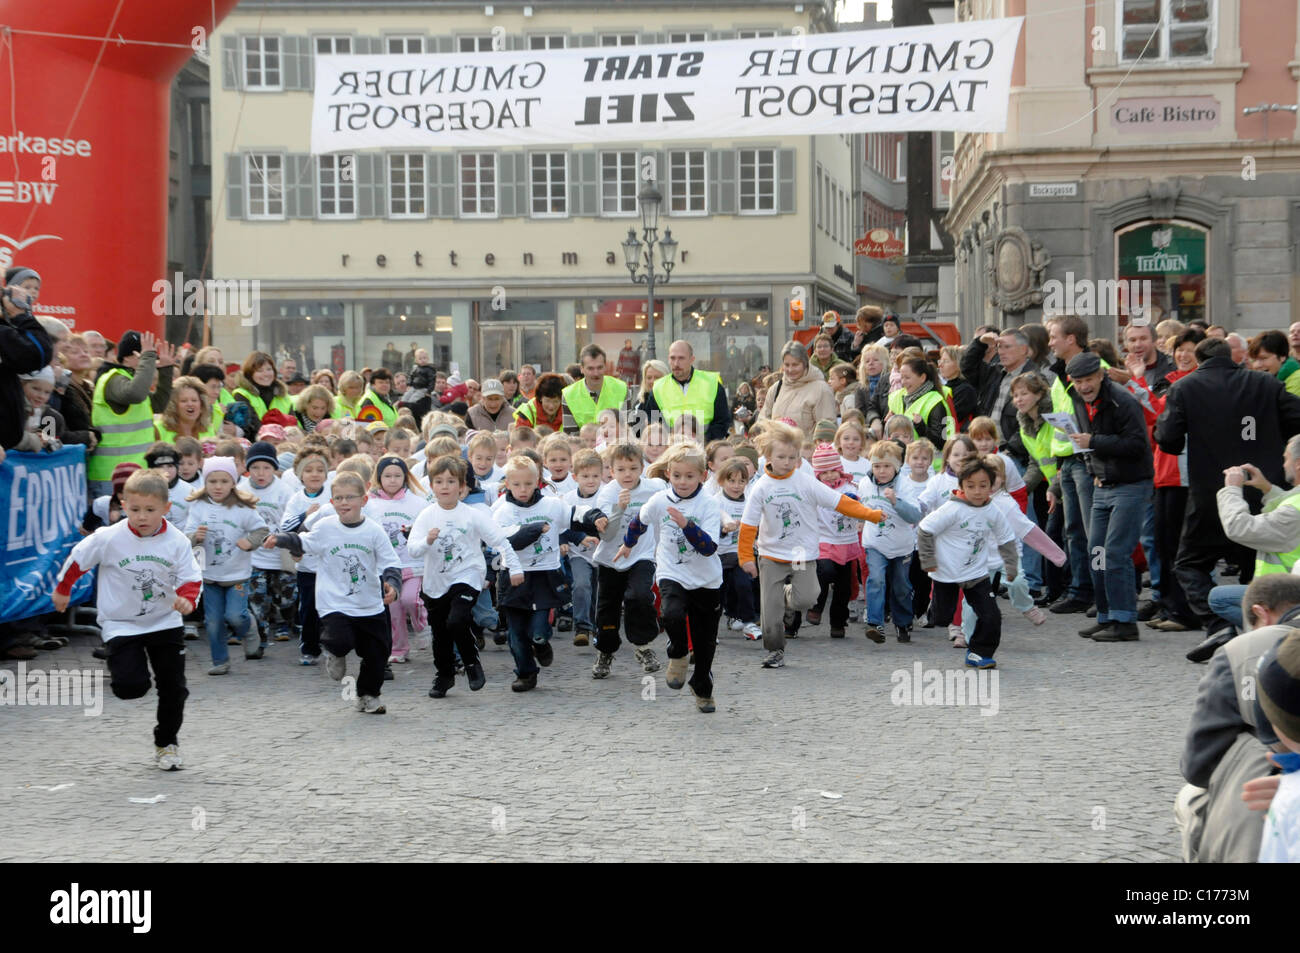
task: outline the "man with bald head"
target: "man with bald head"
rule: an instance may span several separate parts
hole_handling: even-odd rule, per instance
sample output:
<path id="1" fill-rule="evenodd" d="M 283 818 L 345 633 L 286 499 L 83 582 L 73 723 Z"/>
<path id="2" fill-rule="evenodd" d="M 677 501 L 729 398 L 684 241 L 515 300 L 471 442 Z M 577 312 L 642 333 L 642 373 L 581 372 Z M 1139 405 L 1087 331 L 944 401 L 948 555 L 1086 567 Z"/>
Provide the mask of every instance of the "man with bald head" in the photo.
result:
<path id="1" fill-rule="evenodd" d="M 727 438 L 731 429 L 732 419 L 728 397 L 719 375 L 712 372 L 694 368 L 695 355 L 690 344 L 683 339 L 671 343 L 668 353 L 669 375 L 659 379 L 645 402 L 645 409 L 653 423 L 657 411 L 665 426 L 672 428 L 677 418 L 684 414 L 691 414 L 705 434 L 705 442 Z"/>

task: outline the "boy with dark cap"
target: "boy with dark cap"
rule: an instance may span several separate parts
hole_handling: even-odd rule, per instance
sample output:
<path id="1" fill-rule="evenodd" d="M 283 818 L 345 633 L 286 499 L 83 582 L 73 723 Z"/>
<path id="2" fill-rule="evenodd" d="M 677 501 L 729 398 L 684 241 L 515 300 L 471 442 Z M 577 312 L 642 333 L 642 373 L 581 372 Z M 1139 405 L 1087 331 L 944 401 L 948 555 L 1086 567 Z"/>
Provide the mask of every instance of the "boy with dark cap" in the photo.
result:
<path id="1" fill-rule="evenodd" d="M 274 641 L 281 642 L 297 639 L 297 598 L 296 571 L 286 571 L 279 552 L 259 549 L 253 553 L 250 586 L 250 608 L 257 621 L 262 647 L 266 646 L 269 632 L 274 628 Z M 257 510 L 270 532 L 275 532 L 282 521 L 287 504 L 294 491 L 284 481 L 277 479 L 280 466 L 277 451 L 273 445 L 263 440 L 250 445 L 245 463 L 247 474 L 237 485 L 257 498 Z"/>

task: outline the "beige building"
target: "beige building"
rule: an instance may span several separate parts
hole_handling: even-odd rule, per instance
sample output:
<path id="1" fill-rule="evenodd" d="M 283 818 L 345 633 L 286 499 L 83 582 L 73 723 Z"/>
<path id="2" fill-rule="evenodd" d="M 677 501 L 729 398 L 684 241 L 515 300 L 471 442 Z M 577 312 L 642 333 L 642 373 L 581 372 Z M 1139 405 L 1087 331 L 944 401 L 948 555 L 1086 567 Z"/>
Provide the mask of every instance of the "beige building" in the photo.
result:
<path id="1" fill-rule="evenodd" d="M 631 226 L 639 227 L 637 170 L 651 159 L 664 199 L 659 231 L 669 226 L 680 247 L 670 284 L 656 286 L 657 355 L 677 336 L 693 342 L 699 366 L 723 371 L 728 386 L 768 365 L 789 333 L 790 300 L 803 294 L 810 317 L 829 307 L 850 312 L 857 306 L 853 275 L 853 159 L 849 136 L 627 143 L 430 151 L 386 150 L 347 156 L 309 154 L 313 56 L 320 52 L 490 51 L 494 37 L 509 50 L 675 43 L 831 29 L 830 4 L 777 2 L 521 3 L 244 2 L 225 19 L 214 39 L 211 100 L 214 173 L 225 186 L 214 205 L 216 278 L 260 280 L 261 321 L 246 328 L 238 318 L 218 319 L 211 337 L 231 355 L 257 347 L 313 367 L 380 366 L 385 351 L 427 347 L 438 365 L 484 376 L 528 362 L 547 369 L 572 363 L 581 347 L 594 340 L 615 357 L 627 342 L 640 348 L 649 330 L 644 286 L 631 282 L 621 246 Z"/>
<path id="2" fill-rule="evenodd" d="M 1013 74 L 1007 132 L 957 136 L 948 229 L 958 243 L 957 286 L 964 333 L 985 322 L 1000 325 L 1040 320 L 1044 290 L 1091 319 L 1099 336 L 1112 337 L 1128 317 L 1131 291 L 1151 317 L 1199 318 L 1243 331 L 1286 326 L 1300 315 L 1300 150 L 1295 112 L 1300 74 L 1300 3 L 1295 0 L 1098 0 L 1093 4 L 1062 4 L 1055 0 L 960 0 L 958 19 L 1026 16 Z M 1086 282 L 1118 282 L 1117 307 L 1087 297 L 1108 299 L 1110 285 L 1090 289 Z"/>

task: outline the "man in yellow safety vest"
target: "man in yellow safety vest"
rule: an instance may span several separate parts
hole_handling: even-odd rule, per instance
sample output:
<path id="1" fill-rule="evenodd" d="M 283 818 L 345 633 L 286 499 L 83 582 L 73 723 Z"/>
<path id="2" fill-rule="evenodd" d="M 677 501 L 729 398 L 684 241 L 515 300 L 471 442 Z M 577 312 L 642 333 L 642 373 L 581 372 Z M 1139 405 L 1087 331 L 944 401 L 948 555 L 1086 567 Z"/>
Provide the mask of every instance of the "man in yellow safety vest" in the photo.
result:
<path id="1" fill-rule="evenodd" d="M 679 416 L 690 413 L 704 432 L 706 442 L 727 437 L 730 431 L 732 418 L 726 391 L 718 374 L 693 367 L 695 357 L 691 345 L 682 339 L 671 343 L 669 350 L 670 374 L 659 379 L 645 402 L 645 408 L 650 422 L 655 422 L 657 416 L 665 426 L 671 428 Z"/>
<path id="2" fill-rule="evenodd" d="M 99 368 L 92 399 L 92 424 L 103 434 L 87 466 L 88 480 L 96 496 L 112 494 L 112 472 L 118 464 L 132 462 L 144 467 L 146 451 L 154 441 L 154 414 L 163 412 L 170 400 L 175 353 L 175 349 L 165 341 L 156 339 L 151 332 L 128 331 L 122 336 L 117 349 L 118 363 L 105 362 Z"/>
<path id="3" fill-rule="evenodd" d="M 607 409 L 622 410 L 627 403 L 628 389 L 626 383 L 616 377 L 606 374 L 607 360 L 606 354 L 599 345 L 593 343 L 584 347 L 578 356 L 584 376 L 563 389 L 564 433 L 576 434 L 583 425 L 596 422 L 600 412 Z"/>

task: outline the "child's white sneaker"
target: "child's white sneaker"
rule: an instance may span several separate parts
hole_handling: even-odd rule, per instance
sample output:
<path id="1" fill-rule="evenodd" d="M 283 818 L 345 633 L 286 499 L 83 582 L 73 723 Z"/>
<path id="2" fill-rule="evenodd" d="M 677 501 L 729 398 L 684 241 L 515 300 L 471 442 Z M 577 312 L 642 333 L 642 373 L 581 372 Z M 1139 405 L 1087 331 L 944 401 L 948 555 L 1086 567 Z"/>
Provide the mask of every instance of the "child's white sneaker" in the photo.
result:
<path id="1" fill-rule="evenodd" d="M 341 681 L 346 673 L 346 657 L 334 655 L 327 651 L 324 654 L 326 662 L 325 666 L 326 671 L 330 678 L 336 681 Z"/>
<path id="2" fill-rule="evenodd" d="M 164 747 L 156 747 L 155 754 L 155 762 L 158 768 L 165 771 L 171 771 L 180 770 L 183 766 L 183 761 L 177 744 L 172 744 Z"/>
<path id="3" fill-rule="evenodd" d="M 745 627 L 745 623 L 738 619 L 732 618 L 729 623 L 729 629 L 732 631 L 742 631 Z"/>
<path id="4" fill-rule="evenodd" d="M 748 640 L 755 641 L 761 640 L 763 636 L 761 627 L 756 623 L 743 624 L 743 634 Z"/>

